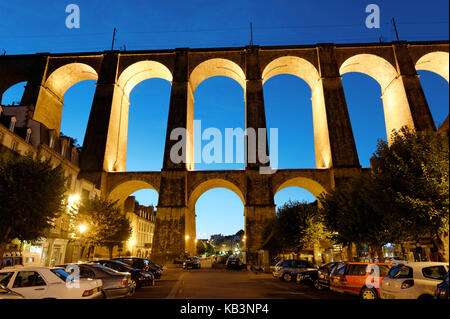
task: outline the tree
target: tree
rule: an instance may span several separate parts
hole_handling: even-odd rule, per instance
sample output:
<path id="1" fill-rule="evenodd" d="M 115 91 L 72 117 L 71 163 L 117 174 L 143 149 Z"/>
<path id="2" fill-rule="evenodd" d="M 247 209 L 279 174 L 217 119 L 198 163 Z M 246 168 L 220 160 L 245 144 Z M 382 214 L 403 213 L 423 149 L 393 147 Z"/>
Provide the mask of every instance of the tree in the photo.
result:
<path id="1" fill-rule="evenodd" d="M 86 237 L 90 243 L 96 246 L 104 246 L 108 247 L 110 257 L 111 259 L 114 247 L 120 245 L 131 236 L 132 229 L 128 219 L 121 211 L 116 202 L 114 202 L 95 197 L 94 199 L 86 199 L 81 205 L 78 213 L 75 219 L 75 225 L 85 224 L 87 227 L 88 233 Z"/>
<path id="2" fill-rule="evenodd" d="M 324 232 L 323 227 L 317 207 L 317 202 L 309 204 L 305 202 L 289 201 L 277 210 L 276 217 L 269 221 L 264 230 L 262 235 L 266 242 L 272 239 L 276 241 L 277 248 L 286 249 L 293 249 L 297 251 L 303 248 L 312 246 L 315 243 L 324 238 Z"/>
<path id="3" fill-rule="evenodd" d="M 395 209 L 391 204 L 390 197 L 374 180 L 370 174 L 362 174 L 352 178 L 342 185 L 333 189 L 327 194 L 321 196 L 320 199 L 322 206 L 321 210 L 322 220 L 325 227 L 330 234 L 330 239 L 344 246 L 349 246 L 353 243 L 359 246 L 368 245 L 373 256 L 376 251 L 378 257 L 382 259 L 381 247 L 389 242 L 393 242 L 402 237 L 398 230 L 398 222 L 393 218 Z"/>
<path id="4" fill-rule="evenodd" d="M 414 132 L 403 127 L 399 132 L 394 132 L 391 138 L 391 144 L 380 141 L 374 156 L 371 160 L 373 175 L 378 184 L 392 195 L 396 208 L 396 216 L 402 229 L 410 238 L 418 240 L 419 236 L 431 235 L 437 248 L 441 255 L 441 260 L 449 261 L 448 250 L 449 216 L 449 138 L 448 131 L 443 134 L 437 134 L 433 132 Z"/>
<path id="5" fill-rule="evenodd" d="M 18 156 L 8 152 L 3 154 L 0 158 L 0 252 L 0 258 L 4 253 L 7 245 L 12 239 L 17 238 L 22 241 L 34 241 L 43 237 L 61 210 L 65 192 L 65 179 L 61 166 L 53 167 L 49 160 L 42 160 L 39 158 L 34 158 L 31 154 L 24 156 Z"/>
<path id="6" fill-rule="evenodd" d="M 393 132 L 390 145 L 383 141 L 379 141 L 377 149 L 371 160 L 372 169 L 370 173 L 363 173 L 350 179 L 347 183 L 343 184 L 321 197 L 323 221 L 335 240 L 343 244 L 367 244 L 374 250 L 378 251 L 378 256 L 382 258 L 381 247 L 388 242 L 401 242 L 413 239 L 417 240 L 422 236 L 431 235 L 444 261 L 448 261 L 449 200 L 448 187 L 448 164 L 448 134 L 443 135 L 432 132 L 413 132 L 403 127 L 399 132 Z"/>
<path id="7" fill-rule="evenodd" d="M 197 243 L 197 253 L 198 255 L 202 255 L 206 253 L 207 247 L 205 242 L 201 240 L 198 240 Z"/>

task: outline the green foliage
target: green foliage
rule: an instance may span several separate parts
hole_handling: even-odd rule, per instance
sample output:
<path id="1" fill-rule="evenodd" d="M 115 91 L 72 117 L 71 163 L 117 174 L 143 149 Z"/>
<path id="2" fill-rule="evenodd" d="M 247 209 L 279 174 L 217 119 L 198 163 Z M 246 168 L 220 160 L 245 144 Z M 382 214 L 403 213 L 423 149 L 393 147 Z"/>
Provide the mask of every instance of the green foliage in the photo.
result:
<path id="1" fill-rule="evenodd" d="M 126 216 L 121 213 L 120 209 L 117 205 L 117 202 L 113 202 L 99 198 L 85 200 L 81 205 L 79 211 L 75 219 L 75 225 L 85 224 L 87 227 L 87 233 L 82 235 L 86 238 L 94 245 L 103 246 L 107 246 L 112 250 L 113 247 L 120 244 L 131 236 L 132 230 L 130 222 Z"/>
<path id="2" fill-rule="evenodd" d="M 197 250 L 197 254 L 200 255 L 202 255 L 206 253 L 207 247 L 205 242 L 201 240 L 200 240 L 196 242 L 198 243 L 197 244 L 196 246 Z"/>
<path id="3" fill-rule="evenodd" d="M 403 228 L 413 237 L 441 232 L 448 232 L 449 228 L 449 141 L 448 134 L 437 134 L 433 132 L 412 132 L 403 127 L 398 133 L 394 132 L 390 147 L 383 141 L 379 142 L 376 152 L 371 160 L 374 178 L 381 187 L 391 194 L 392 199 L 396 206 L 397 217 L 402 221 Z"/>
<path id="4" fill-rule="evenodd" d="M 9 153 L 5 153 L 0 158 L 0 243 L 3 243 L 2 248 L 9 241 L 14 238 L 24 241 L 33 241 L 43 237 L 53 221 L 61 210 L 65 192 L 65 180 L 62 168 L 58 165 L 55 169 L 49 160 L 42 160 L 31 155 L 19 156 Z M 4 251 L 0 251 L 1 257 Z"/>
<path id="5" fill-rule="evenodd" d="M 424 132 L 416 133 L 403 128 L 398 132 L 393 133 L 390 147 L 385 141 L 379 141 L 377 149 L 371 160 L 372 168 L 370 173 L 361 174 L 351 179 L 320 198 L 323 207 L 321 211 L 326 228 L 333 234 L 333 239 L 345 245 L 352 243 L 380 247 L 388 242 L 399 242 L 418 238 L 424 235 L 434 235 L 441 232 L 448 233 L 449 211 L 448 177 L 449 163 L 448 135 L 441 135 L 434 132 Z"/>
<path id="6" fill-rule="evenodd" d="M 307 204 L 309 203 L 294 201 L 289 201 L 278 209 L 276 217 L 270 221 L 269 221 L 262 234 L 266 241 L 272 239 L 276 241 L 278 248 L 293 249 L 299 250 L 305 247 L 309 247 L 319 240 L 324 238 L 324 232 L 323 227 L 317 207 L 317 203 Z"/>

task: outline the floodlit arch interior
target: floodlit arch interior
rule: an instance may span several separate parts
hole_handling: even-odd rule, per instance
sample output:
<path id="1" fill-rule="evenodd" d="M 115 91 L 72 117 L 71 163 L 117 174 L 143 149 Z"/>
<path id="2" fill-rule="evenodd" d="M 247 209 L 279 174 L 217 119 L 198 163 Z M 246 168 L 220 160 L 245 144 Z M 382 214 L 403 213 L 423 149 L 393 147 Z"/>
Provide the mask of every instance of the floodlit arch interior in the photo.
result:
<path id="1" fill-rule="evenodd" d="M 311 193 L 318 201 L 319 196 L 324 193 L 327 193 L 325 189 L 321 184 L 317 182 L 312 179 L 303 177 L 294 177 L 296 178 L 289 179 L 284 182 L 278 187 L 274 193 L 275 196 L 279 191 L 280 191 L 286 188 L 291 187 L 299 187 L 305 189 Z"/>
<path id="2" fill-rule="evenodd" d="M 326 168 L 331 167 L 332 163 L 331 158 L 331 150 L 328 132 L 328 128 L 325 105 L 321 81 L 318 70 L 312 63 L 302 58 L 291 56 L 284 56 L 271 61 L 264 69 L 262 73 L 262 78 L 264 82 L 277 75 L 284 74 L 290 74 L 299 77 L 307 83 L 311 89 L 311 95 L 314 135 L 315 168 Z"/>
<path id="3" fill-rule="evenodd" d="M 437 52 L 432 52 L 427 54 L 423 56 L 417 61 L 416 66 L 416 70 L 423 70 L 433 72 L 441 76 L 449 82 L 449 52 L 443 52 L 439 51 Z"/>
<path id="4" fill-rule="evenodd" d="M 403 125 L 414 129 L 414 125 L 404 87 L 402 81 L 393 65 L 386 60 L 376 55 L 370 54 L 358 54 L 345 60 L 340 67 L 340 74 L 343 75 L 347 73 L 354 72 L 362 73 L 368 75 L 377 81 L 381 88 L 386 129 L 387 136 L 389 141 L 392 130 L 399 130 Z"/>
<path id="5" fill-rule="evenodd" d="M 128 181 L 121 184 L 115 187 L 110 193 L 108 197 L 109 200 L 116 201 L 117 199 L 119 207 L 122 207 L 123 203 L 129 196 L 137 191 L 144 189 L 153 189 L 159 193 L 159 189 L 153 185 L 148 182 L 140 180 L 131 180 L 133 181 Z"/>

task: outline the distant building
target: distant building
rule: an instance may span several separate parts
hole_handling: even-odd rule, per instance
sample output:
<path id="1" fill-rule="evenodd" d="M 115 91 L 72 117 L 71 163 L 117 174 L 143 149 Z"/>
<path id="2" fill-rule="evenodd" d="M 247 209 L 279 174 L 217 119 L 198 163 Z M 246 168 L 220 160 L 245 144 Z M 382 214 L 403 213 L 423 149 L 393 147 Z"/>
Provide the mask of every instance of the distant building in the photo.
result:
<path id="1" fill-rule="evenodd" d="M 132 234 L 130 238 L 126 243 L 126 253 L 128 253 L 132 256 L 141 257 L 147 257 L 151 255 L 154 234 L 156 217 L 154 206 L 147 206 L 139 205 L 134 196 L 129 196 L 125 202 L 124 209 L 127 217 L 130 221 L 132 229 Z"/>

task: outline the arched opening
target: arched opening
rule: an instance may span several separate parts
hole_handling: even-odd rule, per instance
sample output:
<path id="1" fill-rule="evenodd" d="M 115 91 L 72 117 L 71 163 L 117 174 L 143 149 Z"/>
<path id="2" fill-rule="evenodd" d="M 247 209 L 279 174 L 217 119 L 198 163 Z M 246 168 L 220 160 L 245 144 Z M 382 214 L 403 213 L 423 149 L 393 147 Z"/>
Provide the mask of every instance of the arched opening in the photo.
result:
<path id="1" fill-rule="evenodd" d="M 307 238 L 297 238 L 297 240 L 307 240 L 303 244 L 300 249 L 286 249 L 286 242 L 282 242 L 281 246 L 273 251 L 271 258 L 298 259 L 307 260 L 311 262 L 322 263 L 333 260 L 332 243 L 327 241 L 320 226 L 320 219 L 314 220 L 317 215 L 317 209 L 320 207 L 319 196 L 326 191 L 319 183 L 309 178 L 297 177 L 286 181 L 275 191 L 274 200 L 276 207 L 277 221 L 279 230 L 280 225 L 284 225 L 283 231 L 295 237 L 300 230 L 307 228 L 306 233 L 314 233 L 317 237 L 313 239 L 312 235 L 307 236 Z M 279 232 L 274 229 L 271 236 L 265 239 L 265 245 L 269 248 L 277 245 L 277 241 L 280 237 Z M 295 245 L 292 241 L 290 244 Z M 273 254 L 275 252 L 279 254 Z"/>
<path id="2" fill-rule="evenodd" d="M 20 105 L 27 81 L 23 81 L 15 84 L 11 86 L 4 91 L 2 95 L 1 96 L 1 91 L 0 94 L 1 101 L 0 105 L 8 106 L 15 105 Z"/>
<path id="3" fill-rule="evenodd" d="M 158 62 L 146 60 L 134 63 L 126 68 L 120 75 L 117 82 L 120 89 L 115 91 L 114 107 L 118 120 L 118 124 L 115 131 L 117 143 L 110 145 L 107 151 L 108 155 L 105 160 L 108 170 L 122 172 L 127 170 L 127 150 L 131 151 L 133 159 L 130 165 L 131 170 L 160 170 L 162 166 L 161 142 L 164 146 L 166 125 L 170 92 L 170 84 L 172 77 L 170 70 L 164 65 Z M 154 140 L 159 141 L 157 146 L 148 144 L 149 136 Z M 153 79 L 138 86 L 135 92 L 131 93 L 137 85 L 148 79 Z M 129 132 L 133 140 L 128 148 Z M 129 129 L 129 116 L 134 117 Z M 157 149 L 156 153 L 151 149 Z"/>
<path id="4" fill-rule="evenodd" d="M 127 162 L 126 167 L 127 171 L 160 171 L 163 165 L 164 150 L 170 97 L 171 86 L 170 82 L 164 79 L 156 78 L 152 78 L 141 82 L 135 86 L 130 95 L 130 100 L 127 151 Z"/>
<path id="5" fill-rule="evenodd" d="M 212 235 L 220 235 L 228 236 L 235 235 L 240 232 L 244 231 L 244 209 L 245 201 L 244 196 L 240 188 L 233 183 L 220 179 L 211 179 L 202 183 L 195 188 L 190 195 L 188 206 L 188 216 L 186 216 L 186 249 L 190 252 L 195 252 L 196 240 L 206 240 L 210 239 Z M 235 248 L 242 248 L 243 244 L 238 240 L 232 239 L 234 245 L 231 250 L 235 254 Z M 231 249 L 228 244 L 226 251 Z M 222 247 L 215 247 L 220 250 Z"/>
<path id="6" fill-rule="evenodd" d="M 241 68 L 234 62 L 224 59 L 211 59 L 199 64 L 191 73 L 189 80 L 189 85 L 193 94 L 188 102 L 188 110 L 191 110 L 193 121 L 193 137 L 195 170 L 245 169 L 245 141 L 244 137 L 245 125 L 245 76 Z M 194 165 L 190 165 L 190 169 L 194 169 Z"/>
<path id="7" fill-rule="evenodd" d="M 449 102 L 449 93 L 448 89 L 449 77 L 449 52 L 431 52 L 421 57 L 416 64 L 416 69 L 420 77 L 420 81 L 437 129 L 445 120 L 449 114 L 448 108 Z"/>
<path id="8" fill-rule="evenodd" d="M 64 98 L 67 91 L 70 88 L 76 83 L 87 80 L 98 80 L 98 74 L 91 66 L 81 63 L 71 63 L 60 67 L 51 73 L 48 77 L 44 85 L 44 89 L 40 93 L 36 105 L 33 119 L 43 124 L 50 129 L 55 129 L 59 134 L 61 126 L 62 115 L 64 104 Z"/>
<path id="9" fill-rule="evenodd" d="M 269 82 L 264 86 L 264 94 L 266 109 L 267 127 L 279 127 L 279 149 L 280 157 L 278 167 L 283 168 L 301 168 L 312 167 L 321 168 L 331 166 L 331 155 L 323 96 L 320 84 L 320 78 L 317 69 L 307 60 L 293 56 L 284 56 L 271 61 L 264 69 L 262 75 L 263 83 Z M 271 77 L 277 77 L 269 81 Z"/>
<path id="10" fill-rule="evenodd" d="M 61 122 L 61 134 L 75 139 L 75 144 L 81 145 L 83 143 L 88 121 L 93 99 L 95 94 L 96 84 L 96 80 L 84 80 L 75 84 L 68 89 L 64 95 L 64 104 Z"/>
<path id="11" fill-rule="evenodd" d="M 370 167 L 370 159 L 377 146 L 378 139 L 387 140 L 386 131 L 385 120 L 383 112 L 383 104 L 380 98 L 381 93 L 379 84 L 371 77 L 362 73 L 351 72 L 343 75 L 342 80 L 349 114 L 360 164 L 364 167 Z"/>
<path id="12" fill-rule="evenodd" d="M 414 126 L 403 84 L 396 70 L 393 65 L 381 57 L 371 54 L 359 54 L 346 59 L 340 67 L 340 74 L 342 75 L 353 72 L 362 73 L 371 77 L 377 81 L 381 88 L 381 97 L 383 102 L 383 106 L 386 130 L 386 135 L 389 141 L 392 130 L 399 130 L 404 125 L 414 129 Z M 366 101 L 364 105 L 368 103 Z"/>
<path id="13" fill-rule="evenodd" d="M 147 189 L 156 191 L 157 194 L 160 190 L 154 185 L 146 181 L 140 180 L 132 180 L 120 184 L 113 189 L 108 195 L 108 199 L 112 201 L 117 201 L 119 207 L 123 207 L 122 205 L 129 196 L 133 194 L 142 190 L 147 190 Z M 157 204 L 158 197 L 155 197 L 155 193 L 151 192 L 149 197 L 147 193 L 140 194 L 139 198 L 144 201 L 153 203 Z M 144 199 L 143 195 L 149 199 Z"/>

